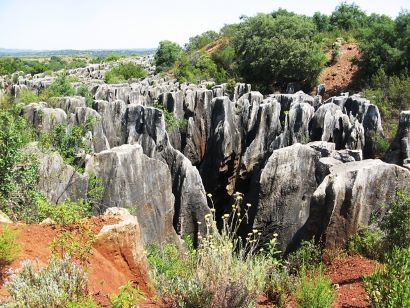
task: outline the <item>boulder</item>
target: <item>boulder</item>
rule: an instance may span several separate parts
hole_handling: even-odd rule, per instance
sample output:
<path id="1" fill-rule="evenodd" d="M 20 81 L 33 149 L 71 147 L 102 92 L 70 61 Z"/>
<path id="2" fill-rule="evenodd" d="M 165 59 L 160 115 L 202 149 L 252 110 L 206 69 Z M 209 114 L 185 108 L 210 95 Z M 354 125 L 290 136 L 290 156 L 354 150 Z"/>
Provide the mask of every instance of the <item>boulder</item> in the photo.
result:
<path id="1" fill-rule="evenodd" d="M 310 201 L 312 196 L 318 185 L 315 175 L 316 171 L 316 164 L 320 157 L 320 152 L 316 151 L 307 145 L 295 144 L 294 145 L 273 151 L 261 173 L 259 182 L 255 188 L 258 192 L 257 197 L 254 217 L 253 228 L 260 230 L 262 233 L 262 242 L 268 242 L 274 233 L 278 233 L 279 246 L 279 250 L 285 252 L 288 248 L 297 232 L 305 223 L 309 217 Z"/>
<path id="2" fill-rule="evenodd" d="M 359 227 L 369 225 L 371 221 L 371 214 L 385 210 L 381 206 L 388 204 L 394 200 L 396 191 L 404 191 L 410 194 L 410 171 L 395 165 L 385 163 L 379 160 L 365 160 L 341 164 L 336 164 L 330 168 L 330 173 L 323 181 L 314 193 L 312 198 L 309 219 L 304 229 L 304 233 L 316 236 L 316 239 L 322 238 L 323 242 L 327 248 L 344 248 L 347 240 L 358 231 Z"/>
<path id="3" fill-rule="evenodd" d="M 90 126 L 90 130 L 86 137 L 90 148 L 92 152 L 97 153 L 110 148 L 108 141 L 104 133 L 102 123 L 102 118 L 100 114 L 96 111 L 90 108 L 86 107 L 77 107 L 71 115 L 71 123 L 77 126 L 82 125 L 86 125 Z"/>
<path id="4" fill-rule="evenodd" d="M 39 133 L 46 133 L 51 131 L 59 124 L 67 124 L 67 116 L 63 109 L 57 108 L 49 108 L 47 103 L 41 102 L 39 103 L 32 103 L 28 105 L 23 108 L 23 115 L 30 125 L 31 124 Z"/>
<path id="5" fill-rule="evenodd" d="M 56 152 L 45 154 L 39 154 L 39 175 L 38 190 L 46 197 L 49 202 L 57 204 L 65 201 L 66 200 L 76 201 L 80 199 L 85 199 L 87 195 L 88 183 L 88 175 L 77 172 L 74 167 L 71 166 L 64 163 L 63 158 Z"/>
<path id="6" fill-rule="evenodd" d="M 238 126 L 238 118 L 234 111 L 234 103 L 229 100 L 229 97 L 216 97 L 212 102 L 210 133 L 206 146 L 204 158 L 200 166 L 200 171 L 206 191 L 217 197 L 223 197 L 233 193 L 235 185 L 234 177 L 232 176 L 238 165 L 241 152 L 241 135 Z"/>
<path id="7" fill-rule="evenodd" d="M 102 208 L 94 209 L 99 212 L 113 206 L 130 208 L 138 218 L 142 232 L 142 239 L 144 243 L 171 241 L 176 241 L 176 234 L 172 225 L 174 213 L 171 177 L 167 165 L 158 160 L 147 157 L 139 145 L 131 145 L 127 144 L 104 151 L 93 155 L 88 161 L 86 165 L 86 173 L 95 175 L 98 178 L 102 179 L 104 188 L 103 197 L 101 201 Z"/>
<path id="8" fill-rule="evenodd" d="M 396 135 L 391 144 L 386 154 L 385 160 L 390 163 L 401 165 L 408 164 L 404 162 L 410 158 L 410 111 L 401 111 L 400 115 L 398 127 Z"/>
<path id="9" fill-rule="evenodd" d="M 13 222 L 4 212 L 0 211 L 0 223 L 12 224 Z"/>
<path id="10" fill-rule="evenodd" d="M 101 118 L 101 123 L 103 132 L 107 139 L 109 147 L 116 147 L 124 144 L 125 140 L 124 131 L 124 127 L 126 114 L 126 106 L 125 102 L 120 100 L 116 100 L 111 102 L 100 100 L 96 100 L 93 104 L 93 108 L 100 114 Z"/>
<path id="11" fill-rule="evenodd" d="M 67 114 L 74 113 L 76 108 L 79 107 L 86 107 L 85 98 L 80 96 L 75 96 L 73 97 L 61 97 L 55 98 L 53 102 L 54 103 L 53 105 L 57 108 L 63 109 Z"/>
<path id="12" fill-rule="evenodd" d="M 150 157 L 160 160 L 166 164 L 171 172 L 172 184 L 172 192 L 175 197 L 175 202 L 174 206 L 175 210 L 174 223 L 175 230 L 180 234 L 189 234 L 196 237 L 198 229 L 197 222 L 201 220 L 209 211 L 207 203 L 205 190 L 200 176 L 198 171 L 183 154 L 171 146 L 165 127 L 165 123 L 163 113 L 159 109 L 133 105 L 127 106 L 127 116 L 126 121 L 127 125 L 126 132 L 127 137 L 126 142 L 130 144 L 140 144 L 145 154 Z"/>

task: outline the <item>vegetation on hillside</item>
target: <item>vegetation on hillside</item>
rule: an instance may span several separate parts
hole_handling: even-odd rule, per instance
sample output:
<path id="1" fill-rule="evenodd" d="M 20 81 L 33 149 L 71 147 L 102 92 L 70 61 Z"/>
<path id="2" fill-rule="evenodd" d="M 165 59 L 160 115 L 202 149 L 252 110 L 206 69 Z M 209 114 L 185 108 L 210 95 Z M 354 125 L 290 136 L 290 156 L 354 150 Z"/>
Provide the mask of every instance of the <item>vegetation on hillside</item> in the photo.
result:
<path id="1" fill-rule="evenodd" d="M 311 17 L 296 14 L 280 9 L 269 14 L 261 14 L 251 17 L 243 16 L 240 23 L 224 26 L 219 33 L 210 31 L 192 37 L 183 48 L 174 43 L 167 41 L 161 42 L 155 56 L 158 72 L 173 73 L 179 82 L 198 82 L 212 78 L 217 84 L 234 80 L 252 83 L 253 87 L 265 93 L 276 91 L 285 91 L 288 84 L 293 83 L 299 88 L 308 91 L 317 84 L 319 75 L 327 63 L 324 55 L 325 51 L 332 50 L 332 62 L 338 57 L 340 46 L 344 42 L 357 42 L 361 51 L 361 59 L 351 59 L 358 62 L 360 69 L 354 86 L 356 90 L 365 90 L 364 95 L 378 105 L 384 117 L 390 124 L 400 110 L 410 108 L 408 80 L 408 71 L 410 67 L 410 13 L 403 10 L 395 20 L 385 15 L 367 14 L 357 5 L 343 2 L 328 16 L 318 12 Z M 389 128 L 388 137 L 395 133 Z"/>
<path id="2" fill-rule="evenodd" d="M 146 71 L 141 65 L 137 65 L 129 62 L 125 63 L 121 63 L 105 73 L 105 82 L 109 84 L 120 83 L 127 82 L 129 79 L 134 78 L 142 78 L 147 76 L 147 72 Z"/>

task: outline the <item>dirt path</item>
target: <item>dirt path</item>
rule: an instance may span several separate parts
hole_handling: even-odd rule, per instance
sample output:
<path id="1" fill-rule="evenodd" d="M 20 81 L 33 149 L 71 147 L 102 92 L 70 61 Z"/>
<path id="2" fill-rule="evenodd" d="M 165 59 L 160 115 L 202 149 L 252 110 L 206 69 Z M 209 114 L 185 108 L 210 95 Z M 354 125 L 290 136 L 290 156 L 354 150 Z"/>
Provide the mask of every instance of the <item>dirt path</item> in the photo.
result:
<path id="1" fill-rule="evenodd" d="M 337 308 L 350 308 L 367 307 L 367 296 L 364 289 L 362 280 L 364 276 L 371 274 L 375 268 L 376 262 L 358 255 L 351 256 L 335 261 L 327 267 L 326 274 L 336 286 L 336 299 L 332 307 Z"/>

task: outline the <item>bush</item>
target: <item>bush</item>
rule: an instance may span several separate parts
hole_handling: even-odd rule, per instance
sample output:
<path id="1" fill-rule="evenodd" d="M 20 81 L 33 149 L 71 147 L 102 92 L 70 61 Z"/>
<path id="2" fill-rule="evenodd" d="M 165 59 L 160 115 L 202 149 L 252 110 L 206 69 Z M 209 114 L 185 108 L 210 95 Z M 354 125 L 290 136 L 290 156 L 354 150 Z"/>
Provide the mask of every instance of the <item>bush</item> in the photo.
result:
<path id="1" fill-rule="evenodd" d="M 383 135 L 379 134 L 375 134 L 373 144 L 373 151 L 376 158 L 384 159 L 385 153 L 386 153 L 390 146 L 390 144 L 389 142 Z"/>
<path id="2" fill-rule="evenodd" d="M 371 87 L 364 91 L 364 96 L 371 100 L 375 104 L 378 106 L 385 118 L 390 118 L 392 111 L 396 111 L 396 116 L 398 115 L 400 110 L 406 110 L 410 109 L 410 78 L 408 75 L 394 76 L 387 76 L 383 70 L 379 70 L 372 78 Z"/>
<path id="3" fill-rule="evenodd" d="M 119 54 L 110 54 L 104 57 L 104 62 L 111 62 L 121 60 L 119 59 L 124 58 L 124 56 Z"/>
<path id="4" fill-rule="evenodd" d="M 89 174 L 88 181 L 87 200 L 87 204 L 88 202 L 90 206 L 90 210 L 91 210 L 97 213 L 100 213 L 105 210 L 101 203 L 103 199 L 105 189 L 103 179 L 99 178 L 93 174 Z"/>
<path id="5" fill-rule="evenodd" d="M 362 229 L 348 241 L 348 250 L 354 253 L 361 253 L 368 257 L 383 261 L 384 255 L 387 253 L 391 253 L 395 247 L 406 248 L 410 246 L 410 197 L 401 192 L 398 192 L 394 201 L 388 205 L 382 205 L 381 208 L 376 215 L 378 220 L 378 226 L 372 229 Z M 386 212 L 382 217 L 381 215 L 384 209 Z"/>
<path id="6" fill-rule="evenodd" d="M 150 276 L 157 290 L 162 294 L 170 294 L 176 297 L 180 301 L 182 301 L 189 289 L 190 283 L 193 279 L 196 268 L 196 253 L 193 249 L 186 254 L 182 253 L 174 244 L 166 244 L 162 247 L 154 244 L 147 247 L 147 256 L 150 268 Z"/>
<path id="7" fill-rule="evenodd" d="M 52 253 L 52 257 L 56 259 L 62 259 L 68 257 L 73 260 L 84 266 L 88 265 L 89 258 L 92 254 L 92 247 L 96 239 L 96 236 L 89 223 L 84 221 L 78 224 L 76 229 L 70 231 L 66 231 L 62 232 L 59 236 L 52 241 L 50 245 L 50 249 Z"/>
<path id="8" fill-rule="evenodd" d="M 29 261 L 24 262 L 21 269 L 13 271 L 5 285 L 6 288 L 10 294 L 11 300 L 6 305 L 6 307 L 65 307 L 70 303 L 82 301 L 87 295 L 87 280 L 85 275 L 79 266 L 71 262 L 69 258 L 65 258 L 62 260 L 51 260 L 47 266 L 39 271 L 35 271 L 35 266 Z"/>
<path id="9" fill-rule="evenodd" d="M 85 139 L 86 134 L 91 131 L 96 119 L 90 116 L 83 124 L 74 126 L 69 126 L 65 124 L 59 124 L 51 131 L 40 136 L 39 145 L 44 149 L 53 149 L 58 151 L 66 163 L 76 167 L 78 171 L 82 171 L 82 165 L 76 161 L 76 155 L 81 150 L 88 154 L 92 151 Z"/>
<path id="10" fill-rule="evenodd" d="M 223 215 L 223 228 L 219 234 L 216 225 L 215 216 L 211 214 L 206 215 L 205 220 L 207 233 L 198 235 L 199 245 L 197 251 L 191 251 L 182 258 L 175 246 L 166 252 L 167 259 L 163 263 L 164 257 L 157 257 L 159 252 L 148 254 L 156 288 L 175 298 L 179 306 L 186 307 L 253 307 L 259 294 L 265 290 L 269 261 L 266 255 L 257 254 L 257 247 L 260 234 L 256 229 L 252 231 L 245 242 L 236 235 L 237 231 L 247 212 L 238 215 L 239 207 L 238 201 L 233 206 L 232 213 Z"/>
<path id="11" fill-rule="evenodd" d="M 361 228 L 358 232 L 349 239 L 347 243 L 347 249 L 349 253 L 354 254 L 361 254 L 369 258 L 379 260 L 383 258 L 385 247 L 384 249 L 382 241 L 383 237 L 383 232 L 378 229 Z"/>
<path id="12" fill-rule="evenodd" d="M 360 28 L 364 26 L 367 22 L 367 17 L 365 11 L 361 10 L 359 6 L 353 3 L 351 4 L 344 2 L 337 6 L 335 10 L 331 15 L 329 21 L 332 28 L 340 29 L 345 30 L 351 30 Z"/>
<path id="13" fill-rule="evenodd" d="M 233 40 L 237 58 L 239 72 L 246 82 L 255 83 L 261 90 L 270 91 L 275 87 L 284 90 L 289 82 L 299 82 L 306 90 L 317 84 L 317 79 L 325 64 L 326 58 L 319 45 L 313 40 L 316 30 L 314 23 L 306 17 L 283 13 L 279 14 L 259 14 L 254 17 L 245 18 L 245 21 L 240 24 L 240 29 Z"/>
<path id="14" fill-rule="evenodd" d="M 297 273 L 303 269 L 315 269 L 320 265 L 321 261 L 321 248 L 317 245 L 315 243 L 314 239 L 308 241 L 302 241 L 301 245 L 298 250 L 292 253 L 288 257 L 288 265 L 291 271 Z"/>
<path id="15" fill-rule="evenodd" d="M 13 230 L 8 226 L 2 226 L 0 232 L 0 263 L 7 262 L 11 262 L 17 257 L 21 250 L 21 245 L 17 242 L 17 238 L 18 232 Z"/>
<path id="16" fill-rule="evenodd" d="M 175 130 L 179 130 L 183 131 L 186 130 L 188 123 L 186 119 L 179 119 L 175 116 L 173 112 L 169 112 L 164 106 L 158 103 L 157 103 L 153 105 L 155 106 L 154 107 L 161 110 L 164 115 L 165 120 L 166 128 L 168 132 L 171 132 Z"/>
<path id="17" fill-rule="evenodd" d="M 287 297 L 295 292 L 297 288 L 298 282 L 298 278 L 296 275 L 290 274 L 286 266 L 279 266 L 273 267 L 269 274 L 268 279 L 268 283 L 267 294 L 272 302 L 276 304 L 275 308 L 276 307 L 284 307 Z"/>
<path id="18" fill-rule="evenodd" d="M 56 78 L 45 90 L 40 93 L 40 99 L 46 101 L 53 97 L 70 96 L 71 96 L 75 95 L 75 91 L 70 82 L 69 78 L 66 74 L 62 74 Z"/>
<path id="19" fill-rule="evenodd" d="M 297 293 L 297 306 L 300 308 L 328 308 L 332 305 L 334 298 L 334 293 L 331 284 L 330 280 L 324 276 L 322 269 L 310 272 L 302 271 L 300 279 L 300 284 Z"/>
<path id="20" fill-rule="evenodd" d="M 216 40 L 219 36 L 218 32 L 212 31 L 208 31 L 199 35 L 189 38 L 189 42 L 190 43 L 186 44 L 185 48 L 188 52 L 197 51 Z"/>
<path id="21" fill-rule="evenodd" d="M 111 298 L 111 308 L 127 308 L 138 307 L 138 304 L 144 297 L 142 293 L 139 289 L 132 287 L 132 283 L 130 280 L 128 283 L 120 287 L 120 291 L 118 295 Z"/>
<path id="22" fill-rule="evenodd" d="M 2 175 L 0 178 L 0 194 L 5 197 L 15 188 L 16 168 L 15 169 L 17 163 L 21 158 L 21 149 L 28 141 L 28 135 L 24 132 L 26 128 L 26 121 L 21 117 L 17 117 L 10 112 L 5 112 L 0 110 L 0 174 Z"/>
<path id="23" fill-rule="evenodd" d="M 394 20 L 384 15 L 372 15 L 369 19 L 369 26 L 364 28 L 361 32 L 360 39 L 360 47 L 362 52 L 361 63 L 361 68 L 365 76 L 369 77 L 376 73 L 380 69 L 384 70 L 388 75 L 401 74 L 410 68 L 410 41 L 408 41 L 410 25 L 410 13 L 404 11 Z"/>
<path id="24" fill-rule="evenodd" d="M 56 223 L 63 225 L 71 224 L 79 221 L 83 218 L 91 215 L 91 209 L 89 204 L 83 200 L 79 200 L 75 202 L 69 201 L 65 201 L 61 203 L 57 204 L 51 204 L 43 199 L 39 198 L 37 202 L 38 214 L 40 220 L 48 218 L 52 219 Z"/>
<path id="25" fill-rule="evenodd" d="M 410 246 L 403 249 L 395 248 L 390 256 L 388 256 L 383 270 L 378 269 L 371 275 L 364 278 L 365 289 L 368 294 L 371 306 L 374 307 L 410 307 Z"/>
<path id="26" fill-rule="evenodd" d="M 202 54 L 194 54 L 186 56 L 181 57 L 180 61 L 178 62 L 178 66 L 175 73 L 175 76 L 179 82 L 189 82 L 198 83 L 202 80 L 208 80 L 212 79 L 218 83 L 223 83 L 228 80 L 228 76 L 226 71 L 222 67 L 218 67 L 210 57 L 210 56 L 204 53 Z"/>
<path id="27" fill-rule="evenodd" d="M 34 92 L 28 89 L 23 89 L 19 92 L 18 96 L 18 100 L 17 101 L 25 105 L 29 104 L 30 103 L 38 102 L 40 99 Z"/>
<path id="28" fill-rule="evenodd" d="M 182 56 L 183 52 L 182 48 L 176 43 L 169 41 L 161 41 L 157 50 L 154 57 L 155 64 L 157 72 L 161 72 L 169 70 L 180 58 Z"/>
<path id="29" fill-rule="evenodd" d="M 382 219 L 380 226 L 381 230 L 385 232 L 386 243 L 391 249 L 395 246 L 401 248 L 406 248 L 410 246 L 410 196 L 409 196 L 402 192 L 398 192 L 396 196 L 395 201 L 387 206 L 387 212 Z"/>
<path id="30" fill-rule="evenodd" d="M 121 83 L 126 82 L 131 78 L 142 78 L 147 76 L 147 72 L 146 71 L 141 65 L 137 65 L 132 63 L 122 63 L 105 73 L 105 82 L 109 84 Z"/>
<path id="31" fill-rule="evenodd" d="M 93 95 L 92 95 L 90 90 L 89 89 L 85 84 L 81 84 L 81 85 L 77 90 L 77 95 L 81 96 L 85 98 L 85 102 L 87 107 L 92 108 L 93 100 Z"/>

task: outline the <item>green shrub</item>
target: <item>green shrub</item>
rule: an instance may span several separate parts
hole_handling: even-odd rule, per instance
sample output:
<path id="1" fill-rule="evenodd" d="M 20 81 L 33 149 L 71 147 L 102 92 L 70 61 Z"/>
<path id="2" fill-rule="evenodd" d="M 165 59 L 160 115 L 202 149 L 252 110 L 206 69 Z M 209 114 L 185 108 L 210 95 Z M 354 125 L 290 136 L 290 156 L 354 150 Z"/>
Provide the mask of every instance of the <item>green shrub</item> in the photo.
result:
<path id="1" fill-rule="evenodd" d="M 409 57 L 410 44 L 408 39 L 410 20 L 410 13 L 404 11 L 394 20 L 385 15 L 376 15 L 374 14 L 369 17 L 369 24 L 361 30 L 360 39 L 361 58 L 360 63 L 361 70 L 364 76 L 370 77 L 382 68 L 388 75 L 398 75 L 408 70 L 410 63 L 410 55 Z"/>
<path id="2" fill-rule="evenodd" d="M 188 121 L 185 119 L 179 119 L 175 116 L 173 112 L 169 112 L 164 106 L 158 103 L 154 103 L 154 107 L 161 110 L 164 116 L 165 123 L 166 125 L 166 129 L 170 132 L 177 130 L 183 131 L 187 129 Z"/>
<path id="3" fill-rule="evenodd" d="M 2 175 L 0 178 L 0 194 L 6 197 L 15 188 L 16 166 L 17 162 L 21 159 L 21 149 L 28 141 L 27 134 L 24 132 L 27 126 L 25 120 L 21 117 L 16 116 L 9 112 L 0 110 L 0 174 Z"/>
<path id="4" fill-rule="evenodd" d="M 235 58 L 235 49 L 229 44 L 224 44 L 213 53 L 212 56 L 213 61 L 217 64 L 218 67 L 221 67 L 226 70 L 233 70 L 233 65 Z"/>
<path id="5" fill-rule="evenodd" d="M 179 60 L 183 53 L 182 48 L 176 43 L 169 41 L 161 41 L 157 50 L 154 57 L 155 64 L 157 72 L 163 72 L 168 70 Z"/>
<path id="6" fill-rule="evenodd" d="M 276 88 L 284 90 L 289 82 L 299 82 L 306 90 L 316 84 L 320 73 L 324 67 L 326 58 L 320 47 L 313 39 L 316 33 L 316 28 L 314 23 L 307 17 L 283 13 L 277 14 L 259 14 L 253 17 L 247 17 L 240 25 L 240 29 L 233 40 L 237 59 L 239 72 L 246 82 L 250 82 L 266 92 Z"/>
<path id="7" fill-rule="evenodd" d="M 195 54 L 183 56 L 178 63 L 177 70 L 176 68 L 175 76 L 180 83 L 187 82 L 198 83 L 204 80 L 209 80 L 213 79 L 216 83 L 225 83 L 228 79 L 228 75 L 224 68 L 218 67 L 209 55 L 203 53 L 201 54 L 195 53 Z"/>
<path id="8" fill-rule="evenodd" d="M 189 38 L 189 42 L 185 46 L 185 48 L 188 52 L 197 51 L 216 40 L 219 36 L 218 32 L 212 31 L 208 31 L 193 37 Z"/>
<path id="9" fill-rule="evenodd" d="M 103 179 L 99 178 L 95 175 L 93 174 L 89 174 L 88 180 L 87 201 L 90 205 L 90 210 L 91 208 L 94 212 L 101 213 L 104 209 L 101 203 L 103 199 L 105 189 Z"/>
<path id="10" fill-rule="evenodd" d="M 128 308 L 137 307 L 139 302 L 144 298 L 144 296 L 142 292 L 138 289 L 133 287 L 131 281 L 128 282 L 128 283 L 120 287 L 120 291 L 118 295 L 111 298 L 111 308 Z"/>
<path id="11" fill-rule="evenodd" d="M 367 18 L 366 14 L 358 5 L 354 3 L 350 4 L 343 2 L 337 6 L 335 10 L 331 15 L 329 21 L 332 28 L 347 30 L 357 29 L 363 27 L 367 22 Z"/>
<path id="12" fill-rule="evenodd" d="M 85 297 L 73 302 L 68 303 L 66 308 L 96 308 L 98 307 L 93 298 L 91 297 Z"/>
<path id="13" fill-rule="evenodd" d="M 406 248 L 410 246 L 410 196 L 409 196 L 402 192 L 398 192 L 394 201 L 387 206 L 387 212 L 382 219 L 380 226 L 381 230 L 385 233 L 385 237 L 386 243 L 391 250 L 395 246 L 401 248 Z"/>
<path id="14" fill-rule="evenodd" d="M 87 266 L 89 259 L 92 254 L 92 247 L 96 240 L 96 235 L 87 221 L 83 221 L 78 224 L 75 231 L 65 231 L 60 234 L 51 242 L 50 247 L 51 252 L 54 259 L 62 259 L 67 257 L 83 266 Z"/>
<path id="15" fill-rule="evenodd" d="M 10 301 L 6 303 L 6 307 L 65 307 L 70 303 L 82 301 L 87 295 L 87 279 L 81 268 L 75 264 L 71 262 L 69 258 L 61 260 L 56 260 L 52 259 L 46 267 L 36 272 L 34 264 L 30 261 L 25 261 L 20 269 L 12 273 L 5 285 L 11 297 Z"/>
<path id="16" fill-rule="evenodd" d="M 342 40 L 343 39 L 339 38 L 333 43 L 332 48 L 331 57 L 331 61 L 332 63 L 336 62 L 339 57 L 341 52 L 340 51 L 342 44 Z"/>
<path id="17" fill-rule="evenodd" d="M 396 247 L 405 248 L 410 246 L 410 197 L 402 192 L 398 192 L 394 201 L 387 205 L 382 205 L 380 209 L 376 212 L 375 222 L 377 226 L 371 229 L 365 228 L 360 230 L 353 236 L 349 240 L 347 246 L 348 250 L 353 253 L 361 253 L 368 257 L 383 261 L 385 253 L 390 253 Z M 384 209 L 386 212 L 382 217 L 381 215 Z"/>
<path id="18" fill-rule="evenodd" d="M 147 76 L 147 72 L 146 71 L 141 65 L 137 65 L 132 63 L 122 63 L 117 66 L 106 72 L 105 77 L 105 82 L 109 84 L 119 83 L 126 82 L 131 78 L 142 78 Z"/>
<path id="19" fill-rule="evenodd" d="M 389 142 L 383 135 L 379 134 L 375 134 L 374 140 L 373 142 L 373 146 L 375 157 L 378 158 L 383 159 L 386 153 L 390 146 L 390 144 Z"/>
<path id="20" fill-rule="evenodd" d="M 119 54 L 110 54 L 106 56 L 105 55 L 104 62 L 108 62 L 117 61 L 123 58 L 124 58 L 124 56 Z"/>
<path id="21" fill-rule="evenodd" d="M 379 70 L 372 78 L 371 83 L 371 87 L 364 90 L 363 95 L 377 105 L 381 112 L 381 113 L 385 120 L 389 119 L 393 116 L 398 116 L 400 110 L 408 110 L 410 107 L 410 76 L 403 74 L 400 76 L 387 76 L 383 70 Z"/>
<path id="22" fill-rule="evenodd" d="M 334 293 L 331 284 L 330 280 L 324 276 L 322 269 L 309 272 L 303 270 L 301 274 L 299 286 L 297 293 L 297 307 L 302 308 L 328 308 L 332 305 L 334 298 Z"/>
<path id="23" fill-rule="evenodd" d="M 276 304 L 277 307 L 284 307 L 287 297 L 294 293 L 296 291 L 298 283 L 298 278 L 296 275 L 290 274 L 286 266 L 279 265 L 271 269 L 268 276 L 268 280 L 267 293 L 271 301 Z"/>
<path id="24" fill-rule="evenodd" d="M 59 124 L 51 131 L 47 133 L 43 133 L 40 137 L 39 144 L 42 149 L 52 149 L 57 150 L 67 164 L 69 164 L 75 167 L 80 171 L 82 171 L 82 166 L 78 163 L 76 163 L 76 155 L 80 149 L 90 154 L 91 150 L 85 139 L 86 134 L 91 131 L 96 119 L 90 116 L 82 125 L 69 126 L 65 124 Z"/>
<path id="25" fill-rule="evenodd" d="M 314 269 L 320 266 L 321 260 L 321 248 L 315 242 L 313 238 L 312 240 L 308 241 L 302 241 L 301 245 L 298 250 L 292 253 L 288 256 L 288 265 L 291 271 L 296 272 L 296 273 L 303 269 L 307 269 L 309 270 Z"/>
<path id="26" fill-rule="evenodd" d="M 23 89 L 19 92 L 18 97 L 18 102 L 22 103 L 22 104 L 26 105 L 30 103 L 38 102 L 40 99 L 34 92 L 28 89 Z"/>
<path id="27" fill-rule="evenodd" d="M 69 78 L 66 74 L 62 74 L 56 78 L 45 90 L 40 93 L 40 99 L 45 101 L 49 101 L 50 98 L 55 97 L 67 96 L 71 96 L 75 95 L 75 91 L 70 82 Z"/>
<path id="28" fill-rule="evenodd" d="M 165 246 L 164 250 L 157 250 L 148 254 L 148 258 L 156 288 L 163 294 L 168 294 L 177 300 L 177 304 L 182 307 L 251 307 L 255 305 L 257 296 L 263 292 L 266 285 L 268 267 L 271 263 L 265 254 L 259 254 L 257 250 L 258 241 L 260 234 L 257 230 L 253 230 L 248 236 L 247 241 L 243 242 L 237 235 L 237 231 L 247 212 L 239 214 L 239 198 L 232 208 L 232 212 L 223 216 L 223 227 L 220 234 L 216 226 L 215 216 L 211 214 L 205 215 L 206 234 L 198 234 L 199 246 L 197 250 L 190 250 L 186 255 L 182 255 L 175 246 Z"/>
<path id="29" fill-rule="evenodd" d="M 17 242 L 17 238 L 18 232 L 13 230 L 8 226 L 5 225 L 1 227 L 0 232 L 0 263 L 7 262 L 11 262 L 17 257 L 21 250 L 21 245 Z"/>
<path id="30" fill-rule="evenodd" d="M 388 256 L 384 265 L 384 270 L 378 269 L 371 275 L 364 278 L 366 292 L 368 293 L 370 303 L 372 307 L 410 307 L 410 246 L 407 247 L 402 249 L 396 248 L 393 250 L 392 254 Z"/>
<path id="31" fill-rule="evenodd" d="M 85 102 L 87 107 L 92 108 L 93 100 L 93 95 L 92 95 L 90 90 L 89 89 L 85 84 L 81 84 L 81 86 L 77 89 L 76 94 L 85 98 Z"/>
<path id="32" fill-rule="evenodd" d="M 385 248 L 382 241 L 383 237 L 383 232 L 379 229 L 360 228 L 358 232 L 349 239 L 347 243 L 347 249 L 349 253 L 354 254 L 361 254 L 369 258 L 379 260 L 383 257 Z"/>
<path id="33" fill-rule="evenodd" d="M 51 204 L 43 199 L 38 199 L 37 203 L 38 211 L 38 215 L 41 220 L 49 218 L 61 225 L 65 225 L 77 222 L 81 219 L 85 217 L 90 216 L 92 212 L 89 204 L 83 200 L 79 200 L 75 202 L 69 201 L 65 201 L 61 203 L 57 204 Z"/>

